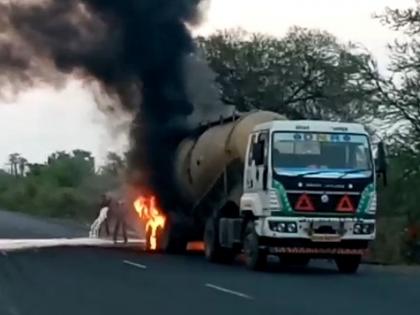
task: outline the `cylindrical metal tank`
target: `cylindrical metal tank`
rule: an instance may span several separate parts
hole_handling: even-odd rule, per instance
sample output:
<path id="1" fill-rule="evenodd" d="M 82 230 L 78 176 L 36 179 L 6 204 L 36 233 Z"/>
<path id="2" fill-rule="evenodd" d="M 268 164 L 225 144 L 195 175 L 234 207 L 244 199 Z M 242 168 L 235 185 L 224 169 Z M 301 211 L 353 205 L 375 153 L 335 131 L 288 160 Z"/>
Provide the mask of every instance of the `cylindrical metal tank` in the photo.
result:
<path id="1" fill-rule="evenodd" d="M 283 120 L 286 118 L 274 112 L 260 111 L 245 114 L 235 120 L 218 125 L 212 126 L 197 137 L 185 139 L 179 146 L 176 156 L 175 176 L 182 199 L 187 203 L 193 206 L 197 205 L 206 195 L 211 189 L 218 179 L 222 176 L 225 169 L 232 161 L 239 159 L 243 163 L 246 153 L 249 134 L 250 134 L 256 125 L 275 120 Z"/>

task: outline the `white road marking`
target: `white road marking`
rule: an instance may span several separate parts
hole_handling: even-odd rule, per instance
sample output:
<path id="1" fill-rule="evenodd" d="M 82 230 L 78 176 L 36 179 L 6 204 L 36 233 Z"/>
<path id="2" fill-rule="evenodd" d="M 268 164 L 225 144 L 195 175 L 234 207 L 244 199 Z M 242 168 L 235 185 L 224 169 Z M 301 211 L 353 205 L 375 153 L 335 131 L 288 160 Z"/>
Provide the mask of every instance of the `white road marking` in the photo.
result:
<path id="1" fill-rule="evenodd" d="M 132 262 L 128 260 L 124 260 L 123 263 L 142 269 L 146 269 L 147 267 L 147 266 L 140 264 Z"/>
<path id="2" fill-rule="evenodd" d="M 55 239 L 0 239 L 0 251 L 8 252 L 9 251 L 31 249 L 52 247 L 69 246 L 81 247 L 85 246 L 98 247 L 121 247 L 126 245 L 120 244 L 114 244 L 112 240 L 92 238 L 59 238 Z M 129 245 L 140 245 L 145 243 L 145 239 L 129 239 L 128 241 Z"/>
<path id="3" fill-rule="evenodd" d="M 212 289 L 216 290 L 233 295 L 243 298 L 253 300 L 254 298 L 246 294 L 228 289 L 219 286 L 213 285 L 215 284 L 206 283 L 205 286 Z"/>

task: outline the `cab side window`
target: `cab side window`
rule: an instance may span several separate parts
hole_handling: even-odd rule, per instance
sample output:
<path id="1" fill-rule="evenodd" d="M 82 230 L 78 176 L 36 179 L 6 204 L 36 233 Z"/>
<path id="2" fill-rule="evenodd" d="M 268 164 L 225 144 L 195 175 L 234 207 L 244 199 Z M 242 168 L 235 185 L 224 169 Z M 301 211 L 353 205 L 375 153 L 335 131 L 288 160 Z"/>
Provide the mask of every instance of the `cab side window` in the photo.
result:
<path id="1" fill-rule="evenodd" d="M 268 159 L 268 133 L 266 132 L 261 132 L 258 134 L 254 134 L 251 138 L 251 142 L 250 151 L 248 157 L 248 166 L 252 166 L 253 162 L 255 162 L 255 164 L 259 164 L 261 165 L 262 164 L 257 162 L 262 162 L 263 165 L 267 165 Z M 262 158 L 262 161 L 256 161 L 260 158 Z"/>
<path id="2" fill-rule="evenodd" d="M 248 162 L 248 166 L 252 166 L 253 159 L 253 155 L 255 144 L 257 140 L 257 135 L 255 134 L 253 134 L 251 138 L 251 144 L 249 148 L 249 152 L 248 159 L 247 164 Z"/>
<path id="3" fill-rule="evenodd" d="M 259 142 L 263 149 L 263 155 L 264 165 L 267 165 L 268 161 L 268 140 L 269 140 L 267 132 L 261 132 L 258 137 L 258 144 Z"/>

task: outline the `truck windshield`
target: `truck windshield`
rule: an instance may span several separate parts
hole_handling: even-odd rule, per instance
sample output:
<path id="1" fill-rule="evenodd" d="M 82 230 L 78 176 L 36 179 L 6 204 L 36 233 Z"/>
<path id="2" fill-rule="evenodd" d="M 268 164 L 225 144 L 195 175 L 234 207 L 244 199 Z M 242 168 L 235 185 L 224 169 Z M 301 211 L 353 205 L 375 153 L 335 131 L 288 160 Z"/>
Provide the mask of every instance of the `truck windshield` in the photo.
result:
<path id="1" fill-rule="evenodd" d="M 368 137 L 366 135 L 348 134 L 326 133 L 314 133 L 302 132 L 298 133 L 290 132 L 277 132 L 273 135 L 272 158 L 273 168 L 276 173 L 287 175 L 299 175 L 310 172 L 317 175 L 322 174 L 329 174 L 332 176 L 338 176 L 351 171 L 347 177 L 351 177 L 370 176 L 372 168 L 371 154 Z"/>

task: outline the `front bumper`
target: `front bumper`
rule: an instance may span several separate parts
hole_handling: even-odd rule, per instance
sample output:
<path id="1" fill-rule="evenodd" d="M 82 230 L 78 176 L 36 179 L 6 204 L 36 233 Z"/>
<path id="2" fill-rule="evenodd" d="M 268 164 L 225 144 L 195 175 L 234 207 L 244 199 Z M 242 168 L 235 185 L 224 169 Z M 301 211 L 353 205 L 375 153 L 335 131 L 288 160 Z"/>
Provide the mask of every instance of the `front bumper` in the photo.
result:
<path id="1" fill-rule="evenodd" d="M 265 217 L 257 220 L 255 225 L 256 233 L 261 237 L 273 239 L 293 239 L 308 240 L 317 243 L 324 243 L 322 242 L 334 243 L 344 241 L 370 241 L 375 239 L 376 232 L 375 219 L 337 218 L 321 218 L 299 217 Z M 269 227 L 274 223 L 286 222 L 292 222 L 296 223 L 296 231 L 292 233 L 276 231 Z M 369 233 L 361 234 L 356 233 L 355 228 L 355 224 L 364 225 L 369 225 L 373 227 Z"/>

